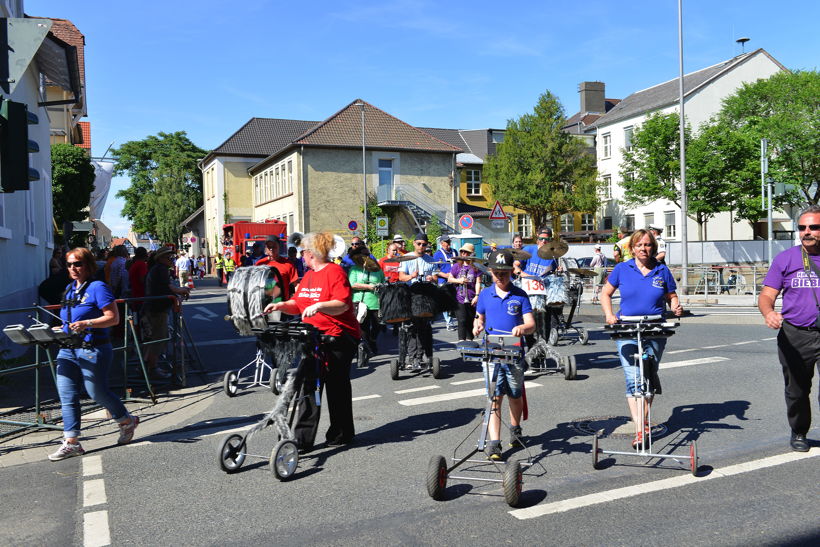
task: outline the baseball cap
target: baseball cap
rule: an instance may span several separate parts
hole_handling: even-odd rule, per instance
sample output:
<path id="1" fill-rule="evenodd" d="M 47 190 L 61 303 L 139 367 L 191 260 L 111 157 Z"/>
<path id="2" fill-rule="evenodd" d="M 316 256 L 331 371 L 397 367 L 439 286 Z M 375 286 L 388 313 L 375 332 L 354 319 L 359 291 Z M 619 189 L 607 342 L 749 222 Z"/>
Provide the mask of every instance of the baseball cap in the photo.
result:
<path id="1" fill-rule="evenodd" d="M 446 234 L 440 237 L 440 241 L 451 241 L 450 236 Z"/>
<path id="2" fill-rule="evenodd" d="M 514 259 L 512 253 L 507 249 L 492 251 L 488 257 L 487 267 L 492 270 L 512 270 L 513 268 Z"/>
<path id="3" fill-rule="evenodd" d="M 424 233 L 420 232 L 414 236 L 414 241 L 422 241 L 429 242 L 428 236 Z"/>

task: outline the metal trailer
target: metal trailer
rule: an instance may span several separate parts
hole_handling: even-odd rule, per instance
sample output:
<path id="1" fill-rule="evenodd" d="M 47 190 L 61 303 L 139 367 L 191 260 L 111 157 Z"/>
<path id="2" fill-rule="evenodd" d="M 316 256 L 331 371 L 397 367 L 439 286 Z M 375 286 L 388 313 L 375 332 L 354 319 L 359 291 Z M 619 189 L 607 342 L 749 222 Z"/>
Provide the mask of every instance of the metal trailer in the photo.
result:
<path id="1" fill-rule="evenodd" d="M 390 374 L 392 380 L 398 380 L 401 371 L 411 372 L 417 374 L 431 373 L 434 379 L 438 379 L 442 378 L 441 360 L 437 357 L 433 356 L 424 364 L 427 365 L 418 370 L 410 369 L 407 360 L 407 344 L 410 327 L 412 320 L 398 322 L 398 356 L 394 359 L 390 359 Z"/>

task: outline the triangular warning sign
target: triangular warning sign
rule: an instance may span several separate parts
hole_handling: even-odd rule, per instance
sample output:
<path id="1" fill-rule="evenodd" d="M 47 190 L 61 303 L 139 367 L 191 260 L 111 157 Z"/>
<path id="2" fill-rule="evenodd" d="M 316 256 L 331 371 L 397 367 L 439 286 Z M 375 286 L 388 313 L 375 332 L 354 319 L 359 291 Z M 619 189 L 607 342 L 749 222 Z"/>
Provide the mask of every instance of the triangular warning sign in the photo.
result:
<path id="1" fill-rule="evenodd" d="M 497 200 L 489 216 L 489 220 L 507 220 L 507 217 L 499 201 Z"/>

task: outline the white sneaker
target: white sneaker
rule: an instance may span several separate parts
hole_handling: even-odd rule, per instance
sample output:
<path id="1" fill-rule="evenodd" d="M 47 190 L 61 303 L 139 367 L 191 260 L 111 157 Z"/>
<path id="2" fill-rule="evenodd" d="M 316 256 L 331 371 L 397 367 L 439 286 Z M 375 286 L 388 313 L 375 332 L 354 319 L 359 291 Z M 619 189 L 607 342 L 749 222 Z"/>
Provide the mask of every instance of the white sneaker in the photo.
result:
<path id="1" fill-rule="evenodd" d="M 130 443 L 133 437 L 135 430 L 139 424 L 139 417 L 133 415 L 129 424 L 119 424 L 120 430 L 120 435 L 117 442 L 118 445 L 122 445 Z"/>
<path id="2" fill-rule="evenodd" d="M 84 451 L 80 443 L 71 444 L 67 440 L 63 440 L 61 447 L 54 453 L 48 456 L 49 460 L 54 461 L 58 461 L 76 456 L 80 456 L 84 454 Z"/>

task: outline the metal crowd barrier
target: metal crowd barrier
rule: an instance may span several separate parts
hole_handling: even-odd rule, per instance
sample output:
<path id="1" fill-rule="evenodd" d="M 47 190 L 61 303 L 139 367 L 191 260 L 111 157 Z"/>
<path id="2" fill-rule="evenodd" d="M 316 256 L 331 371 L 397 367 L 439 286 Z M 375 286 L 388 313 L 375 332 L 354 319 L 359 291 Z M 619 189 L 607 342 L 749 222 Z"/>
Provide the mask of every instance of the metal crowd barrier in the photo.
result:
<path id="1" fill-rule="evenodd" d="M 120 324 L 109 328 L 115 353 L 114 364 L 117 359 L 117 353 L 121 352 L 123 384 L 110 386 L 115 390 L 122 389 L 122 401 L 157 402 L 157 395 L 145 364 L 143 353 L 148 346 L 155 344 L 169 344 L 169 350 L 166 354 L 166 362 L 170 364 L 177 384 L 183 387 L 187 385 L 187 372 L 190 367 L 204 374 L 202 362 L 183 317 L 180 300 L 174 296 L 157 296 L 121 299 L 115 301 L 120 306 Z M 36 344 L 24 357 L 33 351 L 33 362 L 0 369 L 0 381 L 9 376 L 30 371 L 34 371 L 33 406 L 20 406 L 3 409 L 0 415 L 0 426 L 12 426 L 12 430 L 0 431 L 0 438 L 18 433 L 31 428 L 40 428 L 61 430 L 63 426 L 55 425 L 61 418 L 50 418 L 44 408 L 50 401 L 43 401 L 41 393 L 41 370 L 47 366 L 56 385 L 55 351 L 60 349 L 53 345 Z M 139 314 L 138 307 L 146 301 L 172 299 L 168 338 L 143 342 L 140 337 L 135 317 Z M 24 315 L 37 322 L 48 322 L 53 318 L 51 313 L 59 314 L 60 305 L 35 306 L 0 310 L 0 317 L 12 315 Z M 134 396 L 134 388 L 129 384 L 128 371 L 129 362 L 135 357 L 138 365 L 139 372 L 144 380 L 148 399 Z M 33 414 L 32 420 L 8 419 L 21 414 Z M 114 333 L 122 327 L 121 343 L 117 344 L 118 338 Z"/>

